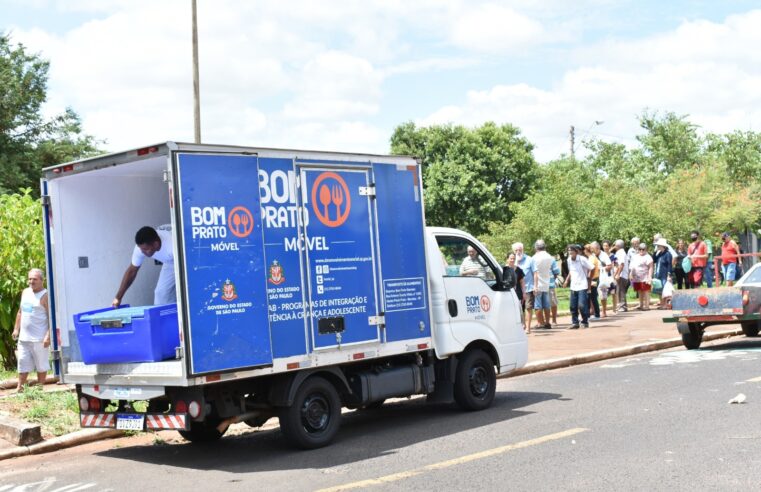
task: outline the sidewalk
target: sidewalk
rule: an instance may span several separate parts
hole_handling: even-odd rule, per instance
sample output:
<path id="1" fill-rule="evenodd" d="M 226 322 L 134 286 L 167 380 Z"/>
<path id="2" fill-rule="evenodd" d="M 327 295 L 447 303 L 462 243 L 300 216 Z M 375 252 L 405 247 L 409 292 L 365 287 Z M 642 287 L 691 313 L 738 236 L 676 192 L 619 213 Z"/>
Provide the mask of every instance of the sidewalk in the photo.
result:
<path id="1" fill-rule="evenodd" d="M 682 346 L 680 336 L 674 323 L 663 323 L 662 318 L 669 315 L 670 311 L 652 309 L 648 311 L 632 311 L 611 315 L 606 319 L 591 322 L 588 329 L 570 330 L 570 316 L 559 316 L 559 327 L 548 330 L 532 328 L 532 333 L 528 335 L 529 358 L 527 366 L 506 376 L 509 377 L 646 352 Z M 0 460 L 17 456 L 40 453 L 102 439 L 122 436 L 122 431 L 85 429 L 27 447 L 17 447 L 0 439 Z M 704 341 L 741 334 L 740 324 L 711 327 L 707 330 Z M 67 385 L 52 384 L 45 387 L 45 391 L 67 390 Z M 0 399 L 12 391 L 0 390 Z"/>

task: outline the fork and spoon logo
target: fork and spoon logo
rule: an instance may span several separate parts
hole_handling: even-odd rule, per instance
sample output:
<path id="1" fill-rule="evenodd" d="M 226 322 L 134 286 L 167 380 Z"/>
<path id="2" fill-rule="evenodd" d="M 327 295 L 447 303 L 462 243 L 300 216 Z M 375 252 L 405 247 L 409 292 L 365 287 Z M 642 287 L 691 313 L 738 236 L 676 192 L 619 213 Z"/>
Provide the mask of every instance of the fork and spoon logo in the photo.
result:
<path id="1" fill-rule="evenodd" d="M 329 227 L 337 227 L 343 224 L 348 217 L 351 206 L 351 196 L 347 185 L 343 178 L 334 172 L 323 172 L 316 179 L 312 187 L 311 198 L 312 208 L 320 222 Z"/>

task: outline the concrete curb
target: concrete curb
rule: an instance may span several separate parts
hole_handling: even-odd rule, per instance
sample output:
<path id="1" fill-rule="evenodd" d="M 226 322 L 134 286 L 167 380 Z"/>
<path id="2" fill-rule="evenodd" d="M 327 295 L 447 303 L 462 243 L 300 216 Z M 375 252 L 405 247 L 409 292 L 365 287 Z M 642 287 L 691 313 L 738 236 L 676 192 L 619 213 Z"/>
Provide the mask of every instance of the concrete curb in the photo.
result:
<path id="1" fill-rule="evenodd" d="M 57 437 L 29 446 L 19 446 L 3 450 L 0 450 L 0 461 L 6 459 L 27 455 L 40 454 L 101 440 L 124 436 L 125 432 L 120 430 L 110 429 L 84 429 L 72 433 Z"/>
<path id="2" fill-rule="evenodd" d="M 11 379 L 0 381 L 0 389 L 12 389 L 16 387 L 18 383 L 18 379 L 13 378 L 15 379 Z M 46 378 L 45 385 L 56 384 L 59 380 L 59 376 L 50 376 Z M 36 378 L 33 374 L 29 381 L 31 383 L 36 386 Z"/>
<path id="3" fill-rule="evenodd" d="M 562 358 L 534 362 L 508 374 L 497 376 L 501 378 L 507 378 L 578 365 L 627 356 L 682 346 L 682 337 L 660 341 L 604 350 Z M 710 341 L 744 334 L 740 329 L 704 334 L 703 341 Z"/>

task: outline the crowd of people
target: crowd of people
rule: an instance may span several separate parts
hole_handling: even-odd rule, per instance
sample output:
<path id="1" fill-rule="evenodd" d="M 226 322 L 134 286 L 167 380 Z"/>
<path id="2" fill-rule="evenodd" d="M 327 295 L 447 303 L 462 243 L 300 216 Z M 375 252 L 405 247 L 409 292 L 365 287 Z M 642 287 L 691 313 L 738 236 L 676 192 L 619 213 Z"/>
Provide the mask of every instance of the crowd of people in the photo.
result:
<path id="1" fill-rule="evenodd" d="M 704 282 L 712 288 L 714 280 L 714 262 L 721 267 L 720 277 L 730 286 L 741 276 L 740 248 L 728 232 L 722 233 L 721 256 L 715 256 L 712 241 L 702 238 L 698 230 L 691 232 L 689 244 L 679 238 L 674 249 L 660 233 L 654 236 L 651 248 L 637 237 L 632 238 L 628 250 L 623 240 L 592 242 L 586 245 L 572 244 L 567 246 L 564 260 L 547 252 L 545 242 L 541 239 L 534 242 L 534 256 L 527 255 L 521 242 L 514 243 L 505 264 L 515 270 L 517 280 L 516 293 L 523 306 L 525 331 L 530 334 L 533 325 L 539 329 L 550 329 L 557 324 L 557 286 L 570 287 L 571 329 L 588 328 L 590 321 L 608 317 L 610 303 L 613 313 L 629 311 L 627 295 L 630 288 L 637 292 L 637 310 L 650 310 L 651 293 L 659 295 L 658 309 L 670 309 L 670 299 L 674 289 L 687 289 L 700 287 Z"/>

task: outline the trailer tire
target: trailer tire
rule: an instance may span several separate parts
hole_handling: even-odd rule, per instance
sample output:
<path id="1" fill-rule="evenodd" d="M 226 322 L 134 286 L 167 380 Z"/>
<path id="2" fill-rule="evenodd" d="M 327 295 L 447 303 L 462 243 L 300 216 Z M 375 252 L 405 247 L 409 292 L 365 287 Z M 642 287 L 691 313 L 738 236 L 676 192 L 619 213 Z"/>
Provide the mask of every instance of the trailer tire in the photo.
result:
<path id="1" fill-rule="evenodd" d="M 286 438 L 292 445 L 304 449 L 313 449 L 326 446 L 333 440 L 340 426 L 341 414 L 341 402 L 338 392 L 330 382 L 319 376 L 312 376 L 305 380 L 300 386 L 297 391 L 292 405 L 282 408 L 278 415 L 281 429 Z"/>
<path id="2" fill-rule="evenodd" d="M 479 349 L 471 349 L 462 355 L 458 363 L 455 377 L 454 390 L 454 397 L 457 404 L 465 410 L 474 411 L 483 410 L 492 404 L 496 390 L 496 375 L 493 361 L 485 352 Z"/>
<path id="3" fill-rule="evenodd" d="M 223 436 L 224 432 L 219 432 L 217 429 L 217 425 L 219 425 L 219 421 L 215 420 L 205 420 L 201 422 L 191 421 L 190 428 L 191 429 L 178 431 L 183 438 L 193 443 L 210 443 L 218 440 Z"/>
<path id="4" fill-rule="evenodd" d="M 757 337 L 761 328 L 761 321 L 747 321 L 741 323 L 742 330 L 746 337 Z"/>
<path id="5" fill-rule="evenodd" d="M 689 333 L 682 333 L 681 338 L 682 336 L 683 345 L 689 350 L 693 350 L 699 348 L 702 342 L 703 334 L 703 329 L 699 323 L 688 323 Z"/>

